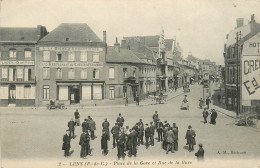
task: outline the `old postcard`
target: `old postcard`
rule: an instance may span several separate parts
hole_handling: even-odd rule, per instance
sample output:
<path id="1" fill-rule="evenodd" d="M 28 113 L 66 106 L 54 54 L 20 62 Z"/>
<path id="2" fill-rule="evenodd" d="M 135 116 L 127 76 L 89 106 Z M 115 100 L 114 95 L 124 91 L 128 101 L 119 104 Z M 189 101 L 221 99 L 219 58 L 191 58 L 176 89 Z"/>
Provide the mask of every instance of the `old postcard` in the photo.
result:
<path id="1" fill-rule="evenodd" d="M 260 16 L 260 0 L 199 0 L 195 1 L 185 0 L 86 0 L 0 0 L 0 162 L 1 168 L 38 168 L 127 167 L 169 167 L 192 168 L 210 167 L 223 168 L 236 167 L 240 168 L 260 167 Z"/>

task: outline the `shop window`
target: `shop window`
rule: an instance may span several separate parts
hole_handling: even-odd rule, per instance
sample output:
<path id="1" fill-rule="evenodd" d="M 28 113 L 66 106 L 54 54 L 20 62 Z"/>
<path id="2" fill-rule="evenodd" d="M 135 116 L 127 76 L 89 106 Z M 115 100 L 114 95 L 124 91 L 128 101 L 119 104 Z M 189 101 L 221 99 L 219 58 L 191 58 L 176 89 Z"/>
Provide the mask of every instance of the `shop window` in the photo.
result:
<path id="1" fill-rule="evenodd" d="M 56 61 L 62 61 L 62 54 L 61 53 L 57 53 L 56 56 Z"/>
<path id="2" fill-rule="evenodd" d="M 12 59 L 16 59 L 16 50 L 14 49 L 10 49 L 9 52 L 9 58 Z"/>
<path id="3" fill-rule="evenodd" d="M 31 86 L 29 85 L 25 85 L 24 88 L 24 98 L 31 98 Z"/>
<path id="4" fill-rule="evenodd" d="M 109 68 L 109 79 L 114 79 L 114 68 Z"/>
<path id="5" fill-rule="evenodd" d="M 2 68 L 2 73 L 1 78 L 3 79 L 7 79 L 8 77 L 8 68 Z"/>
<path id="6" fill-rule="evenodd" d="M 83 51 L 82 53 L 81 51 L 81 61 L 87 61 L 87 52 Z"/>
<path id="7" fill-rule="evenodd" d="M 62 69 L 61 68 L 57 68 L 56 71 L 56 79 L 62 79 Z"/>
<path id="8" fill-rule="evenodd" d="M 32 55 L 32 53 L 31 49 L 25 49 L 24 53 L 25 55 L 25 59 L 30 59 Z"/>
<path id="9" fill-rule="evenodd" d="M 87 69 L 82 69 L 81 72 L 81 79 L 87 79 Z"/>
<path id="10" fill-rule="evenodd" d="M 43 61 L 50 61 L 50 51 L 43 51 Z"/>
<path id="11" fill-rule="evenodd" d="M 75 52 L 69 52 L 68 57 L 68 61 L 75 61 Z"/>
<path id="12" fill-rule="evenodd" d="M 93 62 L 99 62 L 99 53 L 93 53 Z"/>
<path id="13" fill-rule="evenodd" d="M 125 78 L 127 78 L 127 68 L 123 68 L 124 79 Z"/>
<path id="14" fill-rule="evenodd" d="M 127 86 L 123 86 L 123 97 L 126 98 L 127 96 Z"/>
<path id="15" fill-rule="evenodd" d="M 75 77 L 75 69 L 71 68 L 72 69 L 69 69 L 68 75 L 69 79 L 74 79 Z"/>
<path id="16" fill-rule="evenodd" d="M 99 79 L 99 70 L 95 69 L 93 71 L 93 79 Z"/>
<path id="17" fill-rule="evenodd" d="M 114 86 L 110 86 L 109 89 L 109 97 L 110 99 L 114 99 L 115 97 L 115 87 Z"/>
<path id="18" fill-rule="evenodd" d="M 43 79 L 49 79 L 50 77 L 50 68 L 43 68 Z"/>
<path id="19" fill-rule="evenodd" d="M 43 99 L 49 99 L 49 93 L 50 89 L 49 86 L 45 85 L 44 87 L 43 85 Z"/>

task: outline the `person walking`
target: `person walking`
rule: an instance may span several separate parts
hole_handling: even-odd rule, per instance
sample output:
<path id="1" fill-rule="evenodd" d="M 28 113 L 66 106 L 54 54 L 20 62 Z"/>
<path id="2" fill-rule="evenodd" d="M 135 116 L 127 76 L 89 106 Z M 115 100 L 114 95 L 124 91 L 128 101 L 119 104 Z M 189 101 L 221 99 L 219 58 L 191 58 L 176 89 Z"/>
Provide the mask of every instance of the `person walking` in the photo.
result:
<path id="1" fill-rule="evenodd" d="M 138 123 L 139 130 L 138 141 L 138 145 L 139 147 L 141 143 L 143 146 L 144 142 L 143 144 L 144 130 L 144 125 L 142 121 L 142 119 L 140 119 Z"/>
<path id="2" fill-rule="evenodd" d="M 116 122 L 117 122 L 119 127 L 123 127 L 124 121 L 125 121 L 120 112 L 119 115 L 117 118 Z"/>
<path id="3" fill-rule="evenodd" d="M 77 126 L 80 126 L 80 115 L 78 111 L 78 109 L 76 109 L 76 111 L 74 112 L 75 120 L 76 124 L 77 122 Z"/>
<path id="4" fill-rule="evenodd" d="M 199 101 L 199 106 L 201 110 L 204 105 L 204 100 L 201 98 Z"/>
<path id="5" fill-rule="evenodd" d="M 202 112 L 204 120 L 204 124 L 208 123 L 207 122 L 208 113 L 207 108 L 204 108 L 203 112 Z"/>
<path id="6" fill-rule="evenodd" d="M 158 120 L 158 126 L 157 130 L 158 134 L 158 142 L 162 141 L 163 140 L 162 136 L 163 137 L 162 135 L 163 129 L 163 124 L 160 120 L 159 118 Z"/>
<path id="7" fill-rule="evenodd" d="M 107 122 L 107 118 L 105 118 L 103 124 L 102 122 L 103 131 L 107 134 L 108 140 L 110 140 L 110 136 L 109 125 L 110 125 L 108 121 Z"/>
<path id="8" fill-rule="evenodd" d="M 113 148 L 115 148 L 115 144 L 118 140 L 119 136 L 119 132 L 120 128 L 119 129 L 118 122 L 117 124 L 116 122 L 114 127 L 112 127 L 111 132 L 113 136 Z"/>
<path id="9" fill-rule="evenodd" d="M 109 138 L 107 132 L 103 130 L 102 132 L 101 141 L 101 150 L 103 150 L 102 154 L 103 152 L 103 155 L 107 155 L 108 153 L 108 142 L 107 142 Z"/>
<path id="10" fill-rule="evenodd" d="M 136 99 L 136 105 L 139 106 L 139 100 L 140 102 L 139 97 L 137 94 Z"/>
<path id="11" fill-rule="evenodd" d="M 118 160 L 120 160 L 120 158 L 124 159 L 125 157 L 125 152 L 124 154 L 125 146 L 125 141 L 126 143 L 125 135 L 124 134 L 120 134 L 118 139 L 117 142 L 117 147 L 118 151 L 117 156 L 118 156 Z"/>
<path id="12" fill-rule="evenodd" d="M 211 124 L 215 125 L 216 123 L 216 119 L 218 115 L 215 109 L 211 109 L 211 119 L 210 124 Z"/>
<path id="13" fill-rule="evenodd" d="M 128 106 L 128 97 L 126 97 L 125 100 L 125 106 Z"/>
<path id="14" fill-rule="evenodd" d="M 188 129 L 186 133 L 185 139 L 187 139 L 187 141 L 189 148 L 190 153 L 193 149 L 194 151 L 194 145 L 196 145 L 195 137 L 196 135 L 194 130 L 192 130 L 192 128 L 189 124 Z"/>
<path id="15" fill-rule="evenodd" d="M 149 126 L 147 125 L 149 124 L 145 124 L 145 137 L 146 143 L 145 141 L 146 149 L 148 149 L 149 145 L 149 140 L 151 137 L 151 130 Z"/>
<path id="16" fill-rule="evenodd" d="M 73 121 L 73 118 L 70 119 L 72 120 L 68 122 L 69 132 L 69 137 L 74 139 L 74 133 L 76 122 Z M 71 136 L 72 133 L 72 138 Z"/>
<path id="17" fill-rule="evenodd" d="M 81 146 L 81 150 L 80 155 L 81 158 L 85 158 L 87 155 L 87 147 L 88 149 L 87 145 L 88 137 L 86 132 L 83 132 L 80 137 L 79 145 Z"/>
<path id="18" fill-rule="evenodd" d="M 155 126 L 154 127 L 153 122 L 150 122 L 150 130 L 151 134 L 150 139 L 151 145 L 154 146 L 154 140 Z"/>
<path id="19" fill-rule="evenodd" d="M 178 151 L 178 126 L 177 128 L 176 123 L 173 123 L 173 127 L 174 139 L 174 150 L 177 151 Z"/>
<path id="20" fill-rule="evenodd" d="M 209 109 L 209 104 L 210 106 L 211 101 L 209 97 L 207 97 L 206 101 L 207 109 Z"/>
<path id="21" fill-rule="evenodd" d="M 158 115 L 158 111 L 154 111 L 156 112 L 154 113 L 152 119 L 153 117 L 153 121 L 155 125 L 155 128 L 158 128 L 158 122 L 159 116 Z"/>
<path id="22" fill-rule="evenodd" d="M 169 127 L 167 132 L 166 135 L 167 148 L 166 153 L 167 155 L 170 150 L 171 150 L 172 153 L 174 153 L 174 139 L 175 139 L 173 131 L 171 127 Z"/>
<path id="23" fill-rule="evenodd" d="M 129 134 L 127 134 L 127 139 L 126 143 L 128 151 L 128 156 L 131 157 L 132 157 L 132 156 L 134 153 L 133 147 L 134 141 L 134 136 L 135 136 L 132 130 L 133 129 L 129 129 Z"/>
<path id="24" fill-rule="evenodd" d="M 195 154 L 196 157 L 197 155 L 197 160 L 200 161 L 204 161 L 204 150 L 202 144 L 199 144 L 199 149 Z"/>
<path id="25" fill-rule="evenodd" d="M 84 121 L 81 126 L 82 126 L 82 132 L 86 132 L 87 131 L 89 126 L 88 127 L 87 119 L 85 117 Z"/>
<path id="26" fill-rule="evenodd" d="M 95 135 L 96 125 L 95 121 L 89 116 L 89 123 L 91 134 L 91 139 L 94 140 L 95 139 Z"/>
<path id="27" fill-rule="evenodd" d="M 62 150 L 64 150 L 64 155 L 65 157 L 69 157 L 70 143 L 70 138 L 69 133 L 70 135 L 70 130 L 66 130 L 66 133 L 63 137 L 63 141 Z"/>

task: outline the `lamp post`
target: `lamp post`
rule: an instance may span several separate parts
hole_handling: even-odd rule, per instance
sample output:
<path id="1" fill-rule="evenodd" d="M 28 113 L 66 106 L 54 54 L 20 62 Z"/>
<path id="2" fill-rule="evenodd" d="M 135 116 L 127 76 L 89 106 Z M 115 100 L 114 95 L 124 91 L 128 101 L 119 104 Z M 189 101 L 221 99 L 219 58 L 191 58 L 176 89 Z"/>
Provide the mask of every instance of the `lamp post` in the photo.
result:
<path id="1" fill-rule="evenodd" d="M 239 80 L 239 67 L 238 65 L 240 61 L 239 54 L 239 47 L 238 42 L 241 38 L 241 30 L 240 32 L 236 32 L 236 51 L 237 49 L 236 54 L 236 97 L 237 101 L 236 105 L 237 107 L 236 112 L 236 116 L 238 119 L 240 112 L 240 95 Z"/>

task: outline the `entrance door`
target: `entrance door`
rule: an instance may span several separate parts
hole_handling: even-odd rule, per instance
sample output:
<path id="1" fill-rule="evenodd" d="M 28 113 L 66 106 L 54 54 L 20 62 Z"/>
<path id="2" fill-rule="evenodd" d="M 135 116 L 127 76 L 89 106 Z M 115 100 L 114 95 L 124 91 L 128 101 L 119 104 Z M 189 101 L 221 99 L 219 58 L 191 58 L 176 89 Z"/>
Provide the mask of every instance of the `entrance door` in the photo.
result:
<path id="1" fill-rule="evenodd" d="M 79 103 L 80 101 L 80 94 L 79 89 L 74 89 L 75 103 Z"/>
<path id="2" fill-rule="evenodd" d="M 9 88 L 9 104 L 15 104 L 16 96 L 16 86 L 15 85 L 11 85 Z"/>
<path id="3" fill-rule="evenodd" d="M 70 103 L 79 103 L 80 101 L 80 92 L 78 88 L 72 88 L 71 90 L 70 99 Z"/>

